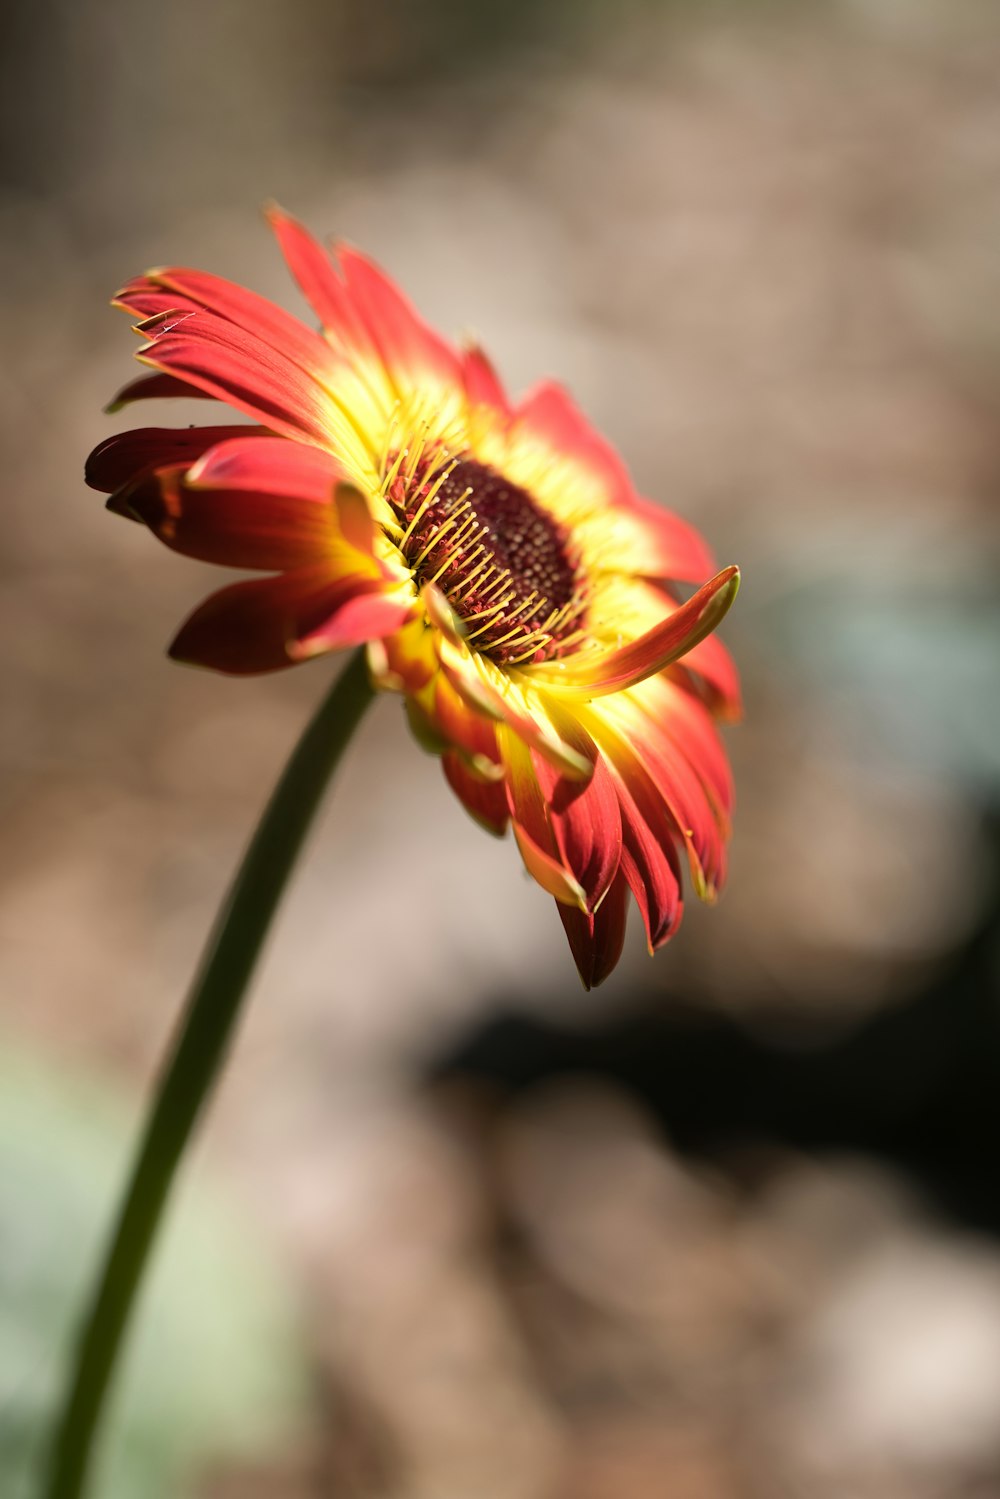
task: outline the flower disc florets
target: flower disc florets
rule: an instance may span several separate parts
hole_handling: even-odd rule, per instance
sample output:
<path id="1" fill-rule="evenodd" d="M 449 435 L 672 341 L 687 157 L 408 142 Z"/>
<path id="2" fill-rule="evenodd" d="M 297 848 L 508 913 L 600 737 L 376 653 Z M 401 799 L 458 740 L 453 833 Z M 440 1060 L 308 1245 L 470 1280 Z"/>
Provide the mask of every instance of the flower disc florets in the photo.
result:
<path id="1" fill-rule="evenodd" d="M 391 468 L 387 494 L 404 528 L 399 545 L 418 587 L 434 582 L 466 627 L 468 640 L 482 653 L 504 665 L 551 659 L 570 650 L 578 639 L 585 608 L 584 578 L 566 532 L 524 489 L 488 465 L 468 457 L 446 458 L 423 456 L 408 481 L 398 455 Z"/>

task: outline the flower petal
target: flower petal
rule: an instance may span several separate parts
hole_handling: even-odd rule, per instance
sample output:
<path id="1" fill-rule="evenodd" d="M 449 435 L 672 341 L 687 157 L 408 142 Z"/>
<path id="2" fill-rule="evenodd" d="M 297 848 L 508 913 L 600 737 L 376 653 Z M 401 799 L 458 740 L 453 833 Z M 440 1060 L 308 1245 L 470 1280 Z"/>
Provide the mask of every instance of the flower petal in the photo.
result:
<path id="1" fill-rule="evenodd" d="M 146 474 L 114 496 L 115 508 L 142 521 L 164 544 L 185 555 L 226 566 L 277 572 L 323 562 L 333 570 L 339 558 L 349 569 L 352 564 L 339 533 L 332 504 L 298 496 L 189 485 L 184 467 L 173 467 Z"/>
<path id="2" fill-rule="evenodd" d="M 434 682 L 432 715 L 443 738 L 481 779 L 499 779 L 502 775 L 495 722 L 468 705 L 458 694 L 444 673 L 439 671 Z"/>
<path id="3" fill-rule="evenodd" d="M 512 823 L 515 838 L 526 869 L 540 887 L 555 898 L 558 903 L 575 907 L 582 912 L 586 911 L 586 896 L 582 889 L 560 862 L 535 843 L 524 827 L 514 819 Z"/>
<path id="4" fill-rule="evenodd" d="M 710 548 L 697 530 L 664 506 L 634 493 L 616 520 L 618 545 L 611 547 L 608 562 L 640 576 L 693 583 L 711 573 L 716 565 Z M 626 527 L 635 533 L 628 549 L 624 545 Z"/>
<path id="5" fill-rule="evenodd" d="M 627 903 L 628 887 L 623 876 L 619 874 L 598 910 L 590 915 L 564 903 L 556 903 L 584 989 L 588 991 L 602 983 L 616 967 L 622 953 L 627 921 Z"/>
<path id="6" fill-rule="evenodd" d="M 339 269 L 328 251 L 299 222 L 275 205 L 269 205 L 265 211 L 289 269 L 326 332 L 332 335 L 335 345 L 349 356 L 369 364 L 377 352 L 371 334 L 339 275 Z"/>
<path id="7" fill-rule="evenodd" d="M 519 443 L 540 444 L 572 462 L 614 510 L 614 517 L 601 517 L 600 555 L 602 568 L 642 576 L 694 582 L 714 570 L 712 554 L 697 531 L 667 509 L 639 495 L 619 454 L 592 426 L 563 386 L 548 380 L 537 386 L 515 410 L 510 439 L 515 449 Z"/>
<path id="8" fill-rule="evenodd" d="M 369 664 L 373 677 L 384 690 L 405 692 L 416 696 L 422 693 L 440 672 L 440 664 L 432 644 L 432 633 L 421 618 L 409 618 L 399 629 L 378 642 L 378 648 L 369 647 Z"/>
<path id="9" fill-rule="evenodd" d="M 660 677 L 643 684 L 632 696 L 641 704 L 646 717 L 661 725 L 664 734 L 686 758 L 710 791 L 725 831 L 728 835 L 728 820 L 734 806 L 734 784 L 728 757 L 716 726 L 704 704 L 667 677 Z"/>
<path id="10" fill-rule="evenodd" d="M 198 387 L 207 394 L 228 403 L 285 436 L 356 455 L 360 436 L 316 378 L 252 333 L 207 311 L 190 315 L 180 326 L 159 336 L 138 356 L 139 361 Z"/>
<path id="11" fill-rule="evenodd" d="M 430 385 L 463 391 L 461 367 L 457 355 L 439 335 L 430 328 L 384 272 L 373 262 L 349 245 L 340 242 L 335 248 L 352 306 L 366 329 L 373 348 L 377 351 L 401 392 L 411 392 Z"/>
<path id="12" fill-rule="evenodd" d="M 435 645 L 443 671 L 459 695 L 467 704 L 500 724 L 504 724 L 566 775 L 585 780 L 592 772 L 592 764 L 558 736 L 550 726 L 539 721 L 530 712 L 521 711 L 487 682 L 472 659 L 467 654 L 463 655 L 446 637 L 438 636 Z"/>
<path id="13" fill-rule="evenodd" d="M 328 566 L 314 566 L 272 577 L 235 584 L 209 597 L 183 625 L 168 652 L 175 659 L 232 674 L 256 674 L 286 667 L 319 649 L 330 650 L 349 644 L 359 644 L 377 632 L 364 612 L 347 609 L 359 599 L 380 601 L 383 585 L 366 576 L 334 576 Z"/>
<path id="14" fill-rule="evenodd" d="M 609 443 L 599 435 L 561 384 L 553 381 L 545 381 L 538 384 L 515 409 L 512 436 L 514 443 L 522 435 L 541 441 L 552 450 L 575 460 L 597 480 L 612 504 L 627 504 L 634 496 L 634 489 L 624 462 Z"/>
<path id="15" fill-rule="evenodd" d="M 289 646 L 289 653 L 293 660 L 303 660 L 338 649 L 362 644 L 388 635 L 400 628 L 412 610 L 413 601 L 386 592 L 384 587 L 375 587 L 371 591 L 359 592 L 336 607 L 319 627 L 302 635 L 300 639 Z"/>
<path id="16" fill-rule="evenodd" d="M 679 607 L 660 624 L 629 644 L 614 650 L 567 658 L 556 667 L 538 667 L 531 676 L 549 688 L 584 691 L 591 697 L 620 692 L 659 672 L 692 649 L 720 623 L 734 600 L 739 586 L 739 569 L 731 565 L 703 585 L 687 603 Z"/>
<path id="17" fill-rule="evenodd" d="M 366 498 L 356 486 L 348 481 L 342 479 L 336 486 L 333 496 L 333 504 L 340 533 L 355 550 L 375 560 L 375 551 L 378 529 Z M 410 576 L 401 562 L 399 568 L 400 579 Z"/>
<path id="18" fill-rule="evenodd" d="M 674 675 L 701 696 L 715 713 L 729 721 L 737 721 L 742 713 L 742 700 L 739 677 L 731 655 L 716 635 L 710 635 L 693 647 L 671 670 Z"/>
<path id="19" fill-rule="evenodd" d="M 565 778 L 537 754 L 533 759 L 534 772 L 541 789 L 560 859 L 586 893 L 588 909 L 593 912 L 601 903 L 618 871 L 622 848 L 622 823 L 618 800 L 611 778 L 602 758 L 593 749 L 594 773 L 587 782 Z"/>
<path id="20" fill-rule="evenodd" d="M 171 428 L 147 427 L 115 434 L 101 442 L 86 459 L 84 481 L 93 489 L 110 494 L 124 486 L 149 469 L 194 462 L 213 446 L 235 436 L 251 441 L 246 435 L 254 430 L 243 426 L 231 426 Z"/>
<path id="21" fill-rule="evenodd" d="M 645 925 L 650 952 L 667 940 L 677 928 L 682 912 L 679 865 L 675 845 L 684 839 L 676 820 L 651 779 L 631 755 L 631 744 L 643 734 L 622 734 L 619 745 L 622 755 L 616 760 L 614 753 L 615 737 L 605 739 L 600 761 L 615 797 L 620 820 L 621 846 L 620 868 L 634 894 Z M 606 716 L 600 708 L 587 710 L 586 719 L 596 734 L 610 730 Z M 665 731 L 658 716 L 652 728 L 642 731 L 647 735 Z M 632 714 L 639 716 L 639 705 L 631 702 Z M 700 863 L 695 877 L 704 885 Z M 678 695 L 671 683 L 672 698 Z M 655 679 L 657 688 L 663 679 Z"/>
<path id="22" fill-rule="evenodd" d="M 209 393 L 188 383 L 184 380 L 169 374 L 158 373 L 142 375 L 127 383 L 105 407 L 106 414 L 115 414 L 127 405 L 140 400 L 169 398 L 201 399 L 210 398 Z"/>
<path id="23" fill-rule="evenodd" d="M 582 912 L 588 909 L 587 893 L 563 860 L 549 822 L 544 794 L 538 780 L 529 748 L 516 732 L 505 726 L 498 732 L 498 743 L 505 771 L 507 794 L 515 837 L 527 869 L 537 883 L 558 901 L 577 906 Z"/>
<path id="24" fill-rule="evenodd" d="M 252 333 L 262 342 L 300 366 L 305 372 L 334 383 L 344 364 L 320 335 L 276 304 L 243 287 L 212 274 L 180 267 L 153 270 L 131 282 L 116 295 L 116 304 L 147 319 L 158 313 L 168 314 L 174 310 L 206 311 Z"/>
<path id="25" fill-rule="evenodd" d="M 512 409 L 499 377 L 484 351 L 477 344 L 471 343 L 462 351 L 462 367 L 467 398 L 471 406 L 488 406 L 505 417 L 509 417 Z"/>
<path id="26" fill-rule="evenodd" d="M 666 811 L 650 801 L 645 802 L 647 815 L 654 821 L 647 821 L 627 786 L 616 776 L 623 832 L 621 870 L 631 889 L 646 928 L 648 949 L 651 954 L 674 934 L 681 920 L 683 906 L 679 864 L 675 844 L 676 830 Z"/>
<path id="27" fill-rule="evenodd" d="M 634 802 L 640 816 L 656 838 L 673 837 L 685 846 L 696 890 L 703 899 L 712 900 L 726 877 L 725 828 L 720 821 L 717 805 L 702 780 L 659 723 L 648 718 L 638 702 L 624 695 L 610 699 L 588 714 L 587 727 Z M 622 799 L 623 820 L 628 809 Z"/>
<path id="28" fill-rule="evenodd" d="M 452 751 L 446 751 L 442 756 L 443 770 L 449 785 L 469 814 L 482 826 L 497 836 L 503 836 L 509 824 L 510 816 L 505 789 L 502 783 L 483 779 L 472 772 L 463 757 Z"/>
<path id="29" fill-rule="evenodd" d="M 265 433 L 248 438 L 245 428 L 231 429 L 228 437 L 209 447 L 192 465 L 187 474 L 187 484 L 196 488 L 244 489 L 258 493 L 297 498 L 327 504 L 331 503 L 335 484 L 344 477 L 344 468 L 330 452 L 311 445 L 297 443 Z"/>

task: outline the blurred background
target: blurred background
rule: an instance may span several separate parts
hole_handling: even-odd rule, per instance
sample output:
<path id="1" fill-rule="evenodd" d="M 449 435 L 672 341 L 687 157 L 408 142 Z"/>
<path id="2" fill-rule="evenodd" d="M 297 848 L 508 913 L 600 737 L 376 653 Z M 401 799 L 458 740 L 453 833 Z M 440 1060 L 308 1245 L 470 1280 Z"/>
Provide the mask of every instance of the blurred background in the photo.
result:
<path id="1" fill-rule="evenodd" d="M 108 515 L 81 479 L 84 454 L 110 431 L 140 423 L 100 409 L 131 373 L 132 335 L 106 301 L 131 273 L 171 261 L 213 269 L 301 311 L 257 208 L 266 197 L 376 255 L 439 327 L 478 331 L 513 389 L 558 374 L 625 454 L 642 487 L 697 523 L 746 581 L 725 633 L 746 678 L 747 722 L 728 735 L 740 793 L 730 889 L 714 912 L 691 909 L 675 943 L 651 963 L 634 921 L 621 969 L 597 994 L 582 995 L 552 905 L 524 877 L 514 850 L 481 836 L 408 736 L 398 700 L 379 702 L 349 756 L 271 944 L 238 1045 L 182 1185 L 116 1404 L 94 1496 L 127 1499 L 986 1499 L 1000 1495 L 1000 795 L 1000 88 L 1000 10 L 988 0 L 617 0 L 172 2 L 13 0 L 6 12 L 0 100 L 0 417 L 6 451 L 0 602 L 6 661 L 0 752 L 0 1491 L 25 1497 L 72 1322 L 166 1041 L 210 920 L 265 793 L 335 667 L 328 661 L 259 681 L 220 680 L 167 663 L 165 642 L 219 577 Z"/>

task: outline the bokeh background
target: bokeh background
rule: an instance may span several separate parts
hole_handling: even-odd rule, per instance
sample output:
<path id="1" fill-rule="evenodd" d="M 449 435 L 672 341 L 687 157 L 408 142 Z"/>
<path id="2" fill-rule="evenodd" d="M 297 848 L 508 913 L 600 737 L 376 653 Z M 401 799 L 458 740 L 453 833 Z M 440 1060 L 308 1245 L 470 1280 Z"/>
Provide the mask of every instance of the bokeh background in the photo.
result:
<path id="1" fill-rule="evenodd" d="M 350 754 L 271 944 L 246 1024 L 181 1189 L 114 1412 L 95 1495 L 121 1499 L 989 1499 L 1000 1494 L 1000 896 L 1000 546 L 1000 9 L 989 0 L 673 1 L 171 0 L 8 0 L 0 71 L 0 420 L 5 440 L 0 596 L 4 659 L 0 765 L 0 1491 L 26 1497 L 69 1332 L 157 1065 L 212 914 L 267 788 L 335 667 L 323 661 L 271 680 L 224 681 L 168 664 L 165 641 L 217 578 L 109 515 L 82 483 L 82 456 L 117 424 L 100 407 L 130 375 L 131 334 L 106 300 L 130 273 L 170 261 L 212 268 L 301 310 L 257 210 L 266 197 L 374 253 L 440 327 L 477 329 L 513 388 L 559 374 L 626 455 L 642 487 L 696 522 L 746 582 L 725 633 L 746 677 L 747 723 L 729 735 L 740 795 L 730 890 L 651 963 L 634 923 L 621 969 L 596 995 L 581 994 L 555 915 L 514 856 L 468 823 L 391 700 L 379 703 Z"/>

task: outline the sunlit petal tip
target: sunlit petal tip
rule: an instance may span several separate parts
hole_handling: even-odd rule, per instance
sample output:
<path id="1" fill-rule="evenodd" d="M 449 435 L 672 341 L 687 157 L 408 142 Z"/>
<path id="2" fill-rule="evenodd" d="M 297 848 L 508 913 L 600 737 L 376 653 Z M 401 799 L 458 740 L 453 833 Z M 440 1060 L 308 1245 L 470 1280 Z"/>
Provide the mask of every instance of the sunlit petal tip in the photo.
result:
<path id="1" fill-rule="evenodd" d="M 117 310 L 135 316 L 136 306 L 135 307 L 136 298 L 140 293 L 140 287 L 147 292 L 153 289 L 145 283 L 150 279 L 146 276 L 135 278 L 130 282 L 118 289 L 110 301 L 110 305 Z"/>
<path id="2" fill-rule="evenodd" d="M 176 308 L 165 310 L 144 318 L 134 324 L 132 331 L 151 342 L 168 333 L 196 315 L 191 308 Z"/>
<path id="3" fill-rule="evenodd" d="M 732 565 L 722 570 L 660 624 L 627 645 L 577 660 L 572 657 L 561 674 L 544 674 L 545 684 L 570 691 L 585 692 L 592 697 L 620 692 L 655 675 L 683 657 L 717 628 L 735 600 L 740 584 L 739 567 Z"/>
<path id="4" fill-rule="evenodd" d="M 559 862 L 539 847 L 522 826 L 515 821 L 512 825 L 519 850 L 526 868 L 538 885 L 560 903 L 586 914 L 588 905 L 586 893 L 571 873 Z"/>

